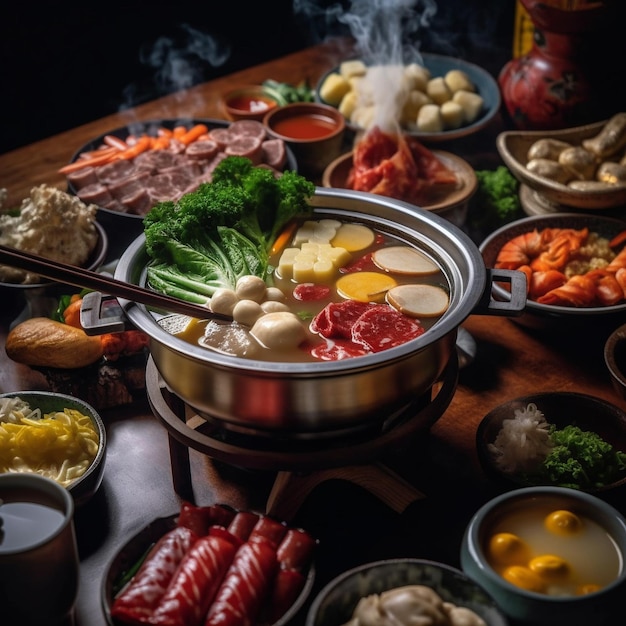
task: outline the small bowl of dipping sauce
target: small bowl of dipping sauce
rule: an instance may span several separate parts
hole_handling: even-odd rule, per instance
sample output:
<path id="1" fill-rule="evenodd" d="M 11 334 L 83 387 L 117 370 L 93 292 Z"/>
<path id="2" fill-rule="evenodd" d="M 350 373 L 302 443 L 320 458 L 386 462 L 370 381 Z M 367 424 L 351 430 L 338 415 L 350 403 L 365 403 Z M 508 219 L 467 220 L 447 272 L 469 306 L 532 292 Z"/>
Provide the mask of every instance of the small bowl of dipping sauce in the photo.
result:
<path id="1" fill-rule="evenodd" d="M 292 150 L 300 168 L 305 174 L 320 175 L 328 164 L 341 154 L 343 140 L 345 132 L 345 120 L 342 114 L 335 108 L 321 103 L 308 103 L 298 102 L 275 108 L 267 113 L 263 120 L 269 134 L 276 138 L 284 140 Z"/>
<path id="2" fill-rule="evenodd" d="M 264 117 L 269 111 L 274 109 L 285 102 L 261 85 L 249 85 L 236 88 L 230 91 L 223 96 L 223 107 L 227 116 L 233 121 L 247 119 L 251 120 L 262 121 Z"/>

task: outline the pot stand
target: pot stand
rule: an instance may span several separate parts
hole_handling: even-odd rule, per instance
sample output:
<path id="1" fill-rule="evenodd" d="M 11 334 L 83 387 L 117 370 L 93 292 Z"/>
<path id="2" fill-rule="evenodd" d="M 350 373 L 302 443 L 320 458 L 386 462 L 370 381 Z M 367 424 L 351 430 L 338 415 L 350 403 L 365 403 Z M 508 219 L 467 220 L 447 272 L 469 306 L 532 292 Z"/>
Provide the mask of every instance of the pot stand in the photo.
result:
<path id="1" fill-rule="evenodd" d="M 218 461 L 242 468 L 276 471 L 277 475 L 266 505 L 266 513 L 285 520 L 292 519 L 313 488 L 325 481 L 335 479 L 348 481 L 367 490 L 395 511 L 401 513 L 411 503 L 424 497 L 420 491 L 386 465 L 382 459 L 385 453 L 392 452 L 395 457 L 419 436 L 429 429 L 446 410 L 456 389 L 458 374 L 458 361 L 455 354 L 450 360 L 438 382 L 425 394 L 399 410 L 384 421 L 360 430 L 306 434 L 296 437 L 272 433 L 238 432 L 207 416 L 200 414 L 166 386 L 151 357 L 148 361 L 146 372 L 146 390 L 152 412 L 168 431 L 171 467 L 174 490 L 182 498 L 194 503 L 189 451 L 190 447 Z"/>

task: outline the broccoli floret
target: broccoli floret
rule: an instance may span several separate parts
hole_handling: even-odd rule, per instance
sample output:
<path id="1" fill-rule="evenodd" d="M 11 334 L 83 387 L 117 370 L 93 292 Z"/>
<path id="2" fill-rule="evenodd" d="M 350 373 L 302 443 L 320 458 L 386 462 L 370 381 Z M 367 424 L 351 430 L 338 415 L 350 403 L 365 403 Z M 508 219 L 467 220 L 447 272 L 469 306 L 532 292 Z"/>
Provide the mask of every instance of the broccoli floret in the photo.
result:
<path id="1" fill-rule="evenodd" d="M 472 227 L 481 230 L 493 230 L 522 216 L 523 211 L 519 197 L 519 183 L 506 166 L 502 165 L 493 170 L 476 170 L 478 185 L 477 190 L 470 203 L 470 213 L 468 221 Z"/>
<path id="2" fill-rule="evenodd" d="M 219 287 L 234 287 L 238 278 L 245 275 L 255 275 L 267 280 L 269 269 L 269 253 L 277 237 L 288 222 L 301 213 L 307 214 L 311 210 L 308 201 L 315 191 L 315 185 L 295 172 L 286 172 L 278 178 L 269 168 L 255 167 L 250 160 L 242 157 L 227 157 L 215 168 L 211 182 L 200 185 L 196 190 L 183 196 L 176 202 L 164 202 L 156 204 L 144 219 L 144 232 L 146 239 L 146 250 L 158 272 L 148 270 L 148 276 L 153 278 L 153 287 L 166 293 L 179 288 L 182 282 L 181 273 L 190 275 L 190 285 L 185 284 L 185 290 L 204 279 L 209 293 Z M 172 266 L 171 287 L 167 283 L 167 266 Z M 206 295 L 206 290 L 197 290 Z"/>

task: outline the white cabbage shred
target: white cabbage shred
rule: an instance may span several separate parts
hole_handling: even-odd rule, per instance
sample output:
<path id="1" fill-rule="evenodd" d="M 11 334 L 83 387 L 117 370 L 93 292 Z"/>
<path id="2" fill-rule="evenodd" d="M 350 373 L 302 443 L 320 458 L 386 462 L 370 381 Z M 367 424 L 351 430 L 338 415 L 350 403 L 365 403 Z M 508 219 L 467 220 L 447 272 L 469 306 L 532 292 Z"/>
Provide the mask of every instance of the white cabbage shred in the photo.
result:
<path id="1" fill-rule="evenodd" d="M 513 418 L 503 420 L 501 429 L 493 443 L 487 445 L 494 458 L 497 467 L 505 473 L 529 472 L 535 470 L 542 461 L 548 456 L 553 446 L 550 435 L 549 425 L 543 414 L 534 403 L 530 403 L 524 408 L 515 410 Z"/>

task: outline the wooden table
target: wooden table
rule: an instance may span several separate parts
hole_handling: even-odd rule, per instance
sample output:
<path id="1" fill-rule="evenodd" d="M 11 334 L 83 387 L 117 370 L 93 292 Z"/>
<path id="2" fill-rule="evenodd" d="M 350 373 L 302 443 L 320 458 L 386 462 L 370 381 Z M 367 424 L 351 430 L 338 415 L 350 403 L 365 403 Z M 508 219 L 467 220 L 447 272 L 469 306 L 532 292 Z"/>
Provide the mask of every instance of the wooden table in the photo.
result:
<path id="1" fill-rule="evenodd" d="M 393 507 L 385 505 L 372 489 L 357 486 L 350 480 L 303 481 L 303 488 L 309 490 L 292 521 L 305 527 L 320 539 L 316 591 L 335 574 L 355 565 L 380 558 L 406 556 L 435 559 L 457 566 L 461 534 L 472 513 L 498 490 L 482 475 L 475 452 L 474 440 L 477 424 L 485 413 L 507 399 L 537 391 L 578 391 L 616 402 L 602 359 L 603 342 L 613 328 L 582 328 L 575 332 L 535 331 L 508 318 L 472 315 L 462 325 L 476 340 L 477 350 L 475 362 L 460 371 L 457 389 L 448 408 L 427 434 L 394 464 L 394 469 L 425 497 Z M 82 573 L 75 623 L 80 626 L 101 626 L 105 621 L 100 602 L 100 586 L 107 563 L 124 542 L 151 520 L 177 512 L 181 499 L 173 488 L 167 432 L 146 405 L 103 412 L 108 434 L 108 452 L 103 486 L 92 500 L 75 513 Z M 9 189 L 11 203 L 20 201 L 36 185 L 44 183 L 65 188 L 65 180 L 56 170 L 69 161 L 75 150 L 100 134 L 138 119 L 189 117 L 222 118 L 218 96 L 234 84 L 258 83 L 268 78 L 293 83 L 306 79 L 313 85 L 325 71 L 350 55 L 350 42 L 334 41 L 296 53 L 93 122 L 0 156 L 0 186 Z M 264 510 L 277 478 L 272 471 L 255 471 L 215 461 L 193 450 L 190 455 L 195 500 L 200 504 L 223 502 L 238 508 Z M 20 311 L 21 303 L 4 294 L 0 315 L 0 392 L 28 389 L 36 383 L 29 368 L 10 362 L 4 353 L 4 341 L 10 323 Z M 476 168 L 499 163 L 493 139 L 502 126 L 497 122 L 477 135 L 446 148 L 465 156 Z M 304 610 L 293 623 L 303 623 Z"/>

